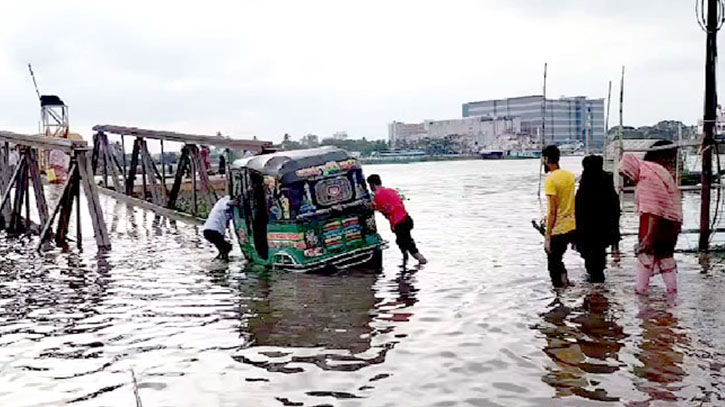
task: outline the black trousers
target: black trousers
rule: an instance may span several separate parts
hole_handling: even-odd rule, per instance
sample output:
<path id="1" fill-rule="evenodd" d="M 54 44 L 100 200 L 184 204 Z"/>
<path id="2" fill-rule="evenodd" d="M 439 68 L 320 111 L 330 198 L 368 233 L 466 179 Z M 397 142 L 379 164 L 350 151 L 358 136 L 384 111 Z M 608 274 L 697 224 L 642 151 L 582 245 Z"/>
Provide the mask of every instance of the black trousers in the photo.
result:
<path id="1" fill-rule="evenodd" d="M 551 281 L 554 287 L 563 287 L 566 280 L 567 272 L 562 260 L 569 244 L 573 242 L 574 236 L 573 232 L 560 235 L 551 236 L 550 253 L 547 253 L 547 263 Z"/>
<path id="2" fill-rule="evenodd" d="M 225 254 L 230 252 L 232 248 L 232 245 L 226 241 L 224 235 L 216 231 L 212 230 L 204 230 L 203 233 L 205 239 L 215 245 L 220 254 Z"/>
<path id="3" fill-rule="evenodd" d="M 605 281 L 604 270 L 606 267 L 606 249 L 603 245 L 597 246 L 587 247 L 582 250 L 581 255 L 585 262 L 585 267 L 589 276 L 589 281 L 595 283 L 601 283 Z"/>
<path id="4" fill-rule="evenodd" d="M 396 243 L 404 255 L 408 252 L 413 256 L 419 252 L 413 239 L 411 235 L 411 230 L 413 229 L 414 225 L 412 218 L 408 215 L 403 221 L 394 226 L 393 230 L 396 236 Z"/>

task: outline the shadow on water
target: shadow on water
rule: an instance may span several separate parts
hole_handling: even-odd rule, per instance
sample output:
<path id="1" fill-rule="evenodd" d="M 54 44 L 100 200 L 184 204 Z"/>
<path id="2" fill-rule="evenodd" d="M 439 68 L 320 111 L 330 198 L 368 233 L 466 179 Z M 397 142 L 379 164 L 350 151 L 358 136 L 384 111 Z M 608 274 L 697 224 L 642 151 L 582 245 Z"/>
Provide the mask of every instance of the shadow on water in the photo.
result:
<path id="1" fill-rule="evenodd" d="M 93 259 L 96 264 L 89 264 L 87 259 L 75 251 L 65 251 L 60 249 L 53 253 L 41 256 L 35 252 L 35 240 L 24 237 L 19 241 L 13 241 L 14 245 L 0 249 L 5 260 L 0 264 L 0 276 L 5 283 L 0 285 L 0 299 L 3 305 L 4 328 L 11 326 L 13 321 L 29 319 L 39 322 L 58 322 L 53 325 L 59 329 L 66 329 L 67 332 L 45 332 L 46 335 L 60 335 L 72 332 L 69 322 L 96 313 L 95 308 L 104 300 L 109 282 L 109 272 L 113 269 L 105 254 L 96 254 Z M 2 334 L 10 333 L 3 329 Z"/>
<path id="2" fill-rule="evenodd" d="M 326 405 L 347 406 L 560 405 L 593 406 L 724 405 L 725 383 L 725 296 L 725 264 L 717 257 L 702 265 L 695 256 L 680 255 L 680 294 L 674 304 L 665 299 L 661 279 L 654 279 L 650 298 L 637 298 L 633 293 L 635 261 L 630 249 L 611 261 L 605 285 L 580 284 L 558 293 L 551 292 L 540 239 L 531 228 L 527 218 L 539 209 L 533 194 L 538 168 L 526 162 L 469 162 L 453 163 L 375 168 L 389 184 L 403 187 L 416 220 L 415 238 L 431 261 L 423 271 L 397 269 L 400 255 L 394 248 L 385 253 L 385 270 L 380 275 L 353 271 L 332 275 L 278 273 L 264 274 L 247 270 L 239 255 L 230 263 L 213 262 L 213 247 L 200 237 L 199 227 L 173 222 L 102 197 L 114 249 L 102 257 L 95 256 L 92 229 L 83 231 L 85 251 L 34 252 L 34 239 L 9 239 L 0 234 L 0 406 L 123 406 L 134 405 L 130 371 L 134 369 L 144 406 L 233 406 Z M 583 265 L 575 252 L 564 258 L 575 282 L 583 281 Z M 386 239 L 395 239 L 386 228 L 380 228 Z"/>
<path id="3" fill-rule="evenodd" d="M 635 300 L 638 310 L 635 318 L 640 331 L 633 337 L 625 333 L 623 328 L 618 321 L 621 309 L 614 299 L 615 295 L 602 286 L 585 285 L 560 292 L 541 315 L 541 321 L 534 328 L 543 334 L 545 339 L 544 353 L 555 363 L 547 368 L 541 380 L 555 389 L 555 396 L 560 398 L 575 395 L 589 400 L 611 402 L 624 402 L 626 406 L 641 407 L 655 405 L 659 402 L 683 402 L 683 398 L 676 395 L 683 389 L 686 373 L 683 364 L 690 341 L 671 310 L 675 305 L 675 298 L 663 296 L 640 297 Z M 621 371 L 631 375 L 634 386 L 644 400 L 628 400 L 605 387 L 602 377 Z M 638 363 L 628 365 L 620 354 L 624 347 L 634 345 L 636 349 L 632 353 Z"/>
<path id="4" fill-rule="evenodd" d="M 607 374 L 617 372 L 623 365 L 619 357 L 619 351 L 624 345 L 625 336 L 623 329 L 617 322 L 615 313 L 618 306 L 612 301 L 611 296 L 603 286 L 586 286 L 581 300 L 572 297 L 570 292 L 560 292 L 541 316 L 542 320 L 536 327 L 545 337 L 546 345 L 542 351 L 555 362 L 554 366 L 547 368 L 542 380 L 554 388 L 558 397 L 574 395 L 597 401 L 619 401 L 618 397 L 611 395 L 604 389 L 597 386 L 597 381 L 591 378 L 591 374 Z"/>
<path id="5" fill-rule="evenodd" d="M 652 402 L 659 401 L 677 402 L 683 400 L 676 395 L 684 386 L 683 382 L 686 375 L 683 365 L 685 354 L 683 349 L 689 346 L 689 341 L 682 328 L 678 324 L 678 320 L 669 309 L 674 305 L 674 298 L 660 299 L 645 297 L 640 297 L 638 301 L 639 311 L 637 317 L 640 321 L 641 337 L 638 350 L 634 354 L 641 364 L 633 366 L 633 371 L 637 378 L 635 385 L 640 392 L 649 396 L 647 400 L 627 403 L 630 407 L 650 406 Z"/>
<path id="6" fill-rule="evenodd" d="M 353 371 L 384 362 L 387 354 L 394 346 L 396 342 L 373 344 L 378 335 L 391 332 L 394 328 L 392 324 L 407 321 L 412 314 L 407 309 L 416 302 L 413 271 L 400 271 L 392 281 L 385 281 L 384 274 L 358 270 L 351 270 L 334 274 L 262 273 L 244 282 L 239 288 L 244 310 L 242 336 L 248 336 L 248 347 L 232 357 L 237 361 L 265 369 L 270 372 L 299 373 L 306 369 L 299 364 L 312 364 L 323 370 L 340 371 Z M 377 291 L 390 289 L 395 289 L 393 295 Z"/>

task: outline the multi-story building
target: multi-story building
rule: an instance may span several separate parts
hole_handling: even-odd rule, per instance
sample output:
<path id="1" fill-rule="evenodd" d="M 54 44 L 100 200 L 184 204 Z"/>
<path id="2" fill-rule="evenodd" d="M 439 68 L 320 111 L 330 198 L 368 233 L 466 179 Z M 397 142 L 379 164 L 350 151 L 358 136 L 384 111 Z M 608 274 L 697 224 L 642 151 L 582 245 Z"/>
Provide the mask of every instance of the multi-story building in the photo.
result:
<path id="1" fill-rule="evenodd" d="M 414 146 L 421 149 L 420 142 L 447 139 L 456 145 L 455 149 L 462 153 L 477 152 L 484 148 L 501 148 L 521 133 L 521 119 L 517 117 L 504 117 L 492 118 L 479 116 L 460 119 L 442 120 L 427 120 L 421 123 L 408 123 L 394 122 L 389 125 L 389 138 L 392 148 L 398 148 L 405 146 Z"/>
<path id="2" fill-rule="evenodd" d="M 421 139 L 427 136 L 424 123 L 406 123 L 394 121 L 388 125 L 388 130 L 390 145 L 391 147 L 395 148 L 402 143 L 410 143 Z"/>
<path id="3" fill-rule="evenodd" d="M 473 117 L 477 116 L 492 117 L 519 117 L 521 121 L 521 131 L 537 138 L 541 137 L 542 125 L 544 121 L 542 117 L 546 115 L 544 130 L 544 144 L 554 144 L 587 143 L 587 129 L 589 130 L 588 139 L 589 147 L 593 149 L 602 149 L 604 144 L 604 99 L 589 99 L 585 97 L 563 97 L 559 99 L 547 99 L 544 107 L 544 96 L 538 95 L 521 97 L 473 102 L 463 104 L 463 117 Z"/>
<path id="4" fill-rule="evenodd" d="M 308 134 L 304 136 L 303 136 L 300 142 L 303 145 L 307 147 L 315 147 L 319 146 L 319 138 L 317 135 L 313 134 Z"/>

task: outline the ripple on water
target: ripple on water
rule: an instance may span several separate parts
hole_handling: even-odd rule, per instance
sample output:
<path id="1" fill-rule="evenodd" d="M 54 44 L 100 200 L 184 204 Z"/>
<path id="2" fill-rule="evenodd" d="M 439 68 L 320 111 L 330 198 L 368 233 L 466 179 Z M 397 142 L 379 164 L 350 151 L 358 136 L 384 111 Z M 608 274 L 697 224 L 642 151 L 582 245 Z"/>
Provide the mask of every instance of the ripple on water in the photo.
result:
<path id="1" fill-rule="evenodd" d="M 212 248 L 199 237 L 199 229 L 101 198 L 115 245 L 111 253 L 96 255 L 89 221 L 83 230 L 85 251 L 35 253 L 33 238 L 9 239 L 0 232 L 0 383 L 0 406 L 127 406 L 135 404 L 129 371 L 134 370 L 144 405 L 172 406 L 393 406 L 406 405 L 437 406 L 680 405 L 725 405 L 725 339 L 721 328 L 725 319 L 725 268 L 719 258 L 701 266 L 697 258 L 678 254 L 680 296 L 668 301 L 657 278 L 649 298 L 637 298 L 632 291 L 634 260 L 626 250 L 619 262 L 611 261 L 606 285 L 583 284 L 583 262 L 573 253 L 564 257 L 575 287 L 556 293 L 549 286 L 540 237 L 529 225 L 542 211 L 535 196 L 538 168 L 535 161 L 501 162 L 478 161 L 370 167 L 367 172 L 379 172 L 387 184 L 403 189 L 416 224 L 413 234 L 431 263 L 422 268 L 400 269 L 400 255 L 394 248 L 386 252 L 384 273 L 374 274 L 353 271 L 336 275 L 260 274 L 246 270 L 238 257 L 228 264 L 214 262 Z M 686 196 L 686 228 L 692 220 L 697 201 Z M 384 238 L 393 239 L 383 220 L 379 219 Z M 578 167 L 579 159 L 563 161 L 568 168 Z M 637 220 L 626 218 L 624 223 L 631 228 Z M 630 248 L 634 242 L 625 239 L 621 247 Z"/>

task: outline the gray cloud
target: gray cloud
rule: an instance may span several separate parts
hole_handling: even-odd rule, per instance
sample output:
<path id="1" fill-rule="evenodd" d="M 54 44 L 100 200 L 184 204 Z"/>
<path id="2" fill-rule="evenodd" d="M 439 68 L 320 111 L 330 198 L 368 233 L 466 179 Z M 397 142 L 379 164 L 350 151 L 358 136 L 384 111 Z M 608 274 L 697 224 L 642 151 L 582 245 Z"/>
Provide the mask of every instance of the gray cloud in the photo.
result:
<path id="1" fill-rule="evenodd" d="M 318 0 L 306 2 L 207 2 L 190 7 L 133 2 L 115 8 L 99 3 L 12 5 L 0 18 L 0 128 L 31 131 L 37 126 L 38 107 L 26 69 L 27 62 L 33 62 L 43 92 L 60 94 L 71 107 L 72 126 L 88 136 L 91 126 L 98 123 L 124 124 L 211 134 L 216 131 L 279 140 L 285 131 L 299 137 L 308 132 L 324 135 L 346 129 L 354 137 L 385 138 L 387 122 L 394 120 L 414 121 L 460 117 L 460 105 L 465 101 L 540 93 L 542 62 L 550 62 L 549 95 L 578 94 L 605 98 L 607 80 L 617 83 L 620 66 L 627 65 L 627 123 L 638 125 L 671 118 L 694 123 L 701 113 L 704 36 L 694 20 L 693 3 L 652 1 L 583 1 L 465 0 L 443 3 L 418 1 L 347 3 Z"/>

